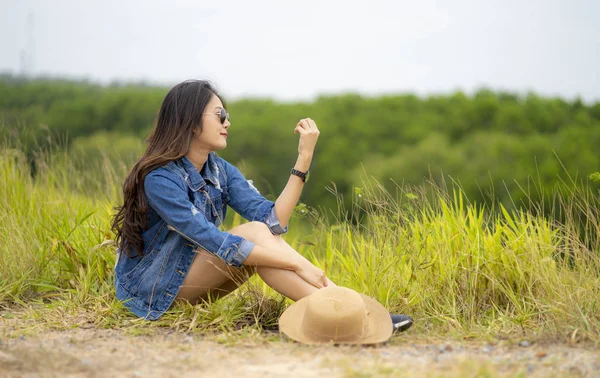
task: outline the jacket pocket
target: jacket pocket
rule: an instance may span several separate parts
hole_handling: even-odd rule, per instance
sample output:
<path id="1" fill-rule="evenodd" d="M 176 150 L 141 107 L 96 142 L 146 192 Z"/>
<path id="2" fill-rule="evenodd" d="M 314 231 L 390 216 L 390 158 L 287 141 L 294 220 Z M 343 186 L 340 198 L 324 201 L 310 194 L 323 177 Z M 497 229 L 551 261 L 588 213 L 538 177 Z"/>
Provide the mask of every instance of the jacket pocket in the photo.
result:
<path id="1" fill-rule="evenodd" d="M 208 221 L 215 223 L 218 227 L 223 221 L 223 201 L 221 193 L 211 195 L 209 191 L 203 190 L 199 190 L 197 194 L 194 199 L 194 205 L 198 210 L 202 211 Z"/>
<path id="2" fill-rule="evenodd" d="M 197 210 L 203 213 L 207 218 L 208 220 L 210 212 L 207 212 L 208 207 L 208 203 L 207 196 L 205 191 L 201 189 L 202 190 L 200 190 L 194 194 L 193 203 L 193 204 Z"/>
<path id="3" fill-rule="evenodd" d="M 223 191 L 222 193 L 223 203 L 225 205 L 226 205 L 230 202 L 230 198 L 228 189 L 227 185 L 222 185 L 221 187 Z"/>
<path id="4" fill-rule="evenodd" d="M 207 201 L 207 215 L 210 210 L 211 217 L 216 226 L 218 226 L 223 223 L 224 219 L 223 218 L 223 208 L 221 194 L 215 196 L 209 197 Z"/>

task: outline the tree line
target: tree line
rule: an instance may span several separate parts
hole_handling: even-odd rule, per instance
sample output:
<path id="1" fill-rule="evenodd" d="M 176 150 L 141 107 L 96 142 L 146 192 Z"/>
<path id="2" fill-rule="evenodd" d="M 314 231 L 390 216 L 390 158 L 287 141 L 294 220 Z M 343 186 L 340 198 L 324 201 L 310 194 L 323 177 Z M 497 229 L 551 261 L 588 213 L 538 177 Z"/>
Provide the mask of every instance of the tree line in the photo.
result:
<path id="1" fill-rule="evenodd" d="M 426 178 L 454 183 L 462 188 L 469 199 L 485 203 L 492 197 L 509 206 L 539 195 L 541 188 L 551 189 L 559 180 L 583 180 L 600 168 L 600 102 L 587 104 L 578 99 L 546 98 L 532 93 L 520 94 L 482 89 L 470 95 L 460 92 L 422 97 L 407 93 L 371 97 L 353 93 L 320 96 L 309 102 L 284 102 L 261 98 L 239 99 L 227 102 L 232 124 L 228 140 L 228 148 L 219 154 L 242 169 L 248 178 L 252 178 L 264 194 L 275 196 L 284 186 L 297 154 L 297 136 L 292 133 L 299 118 L 312 117 L 321 131 L 310 179 L 304 190 L 302 201 L 311 206 L 335 207 L 336 199 L 327 188 L 334 187 L 348 199 L 365 177 L 374 178 L 394 194 L 398 183 L 418 185 Z M 102 155 L 130 166 L 144 149 L 143 141 L 152 129 L 158 109 L 169 88 L 140 84 L 116 84 L 105 86 L 89 82 L 54 79 L 27 79 L 5 75 L 0 77 L 0 131 L 6 141 L 17 142 L 30 154 L 54 140 L 70 151 L 78 151 L 86 156 L 86 164 L 94 165 Z"/>

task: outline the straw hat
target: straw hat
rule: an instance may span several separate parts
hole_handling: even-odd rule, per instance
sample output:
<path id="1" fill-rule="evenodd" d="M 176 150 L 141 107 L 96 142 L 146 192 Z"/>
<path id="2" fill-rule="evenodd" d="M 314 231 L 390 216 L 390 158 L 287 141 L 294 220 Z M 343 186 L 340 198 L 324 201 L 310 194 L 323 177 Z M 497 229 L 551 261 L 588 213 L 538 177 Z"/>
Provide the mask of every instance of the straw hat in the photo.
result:
<path id="1" fill-rule="evenodd" d="M 290 338 L 301 343 L 312 344 L 327 343 L 331 342 L 341 344 L 371 344 L 384 342 L 390 338 L 393 332 L 392 321 L 388 311 L 374 299 L 345 287 L 334 286 L 323 288 L 299 300 L 286 309 L 279 319 L 279 329 Z"/>

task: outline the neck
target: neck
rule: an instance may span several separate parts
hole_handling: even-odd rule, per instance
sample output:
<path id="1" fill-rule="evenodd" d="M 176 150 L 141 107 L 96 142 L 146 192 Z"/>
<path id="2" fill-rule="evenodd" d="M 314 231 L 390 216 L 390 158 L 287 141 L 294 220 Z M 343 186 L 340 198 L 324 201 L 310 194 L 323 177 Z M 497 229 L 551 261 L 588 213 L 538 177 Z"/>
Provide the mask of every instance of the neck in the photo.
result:
<path id="1" fill-rule="evenodd" d="M 202 168 L 206 162 L 208 158 L 210 151 L 206 150 L 190 150 L 186 156 L 190 162 L 194 165 L 196 169 L 200 172 Z"/>

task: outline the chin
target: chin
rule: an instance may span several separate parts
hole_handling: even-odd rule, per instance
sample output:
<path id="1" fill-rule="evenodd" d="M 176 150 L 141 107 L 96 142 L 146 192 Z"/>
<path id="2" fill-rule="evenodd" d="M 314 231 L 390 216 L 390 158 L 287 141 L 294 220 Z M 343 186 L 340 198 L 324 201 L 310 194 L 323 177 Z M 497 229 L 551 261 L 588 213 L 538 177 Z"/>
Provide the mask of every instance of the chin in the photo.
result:
<path id="1" fill-rule="evenodd" d="M 227 146 L 227 144 L 225 143 L 214 147 L 213 150 L 215 151 L 224 150 Z"/>

